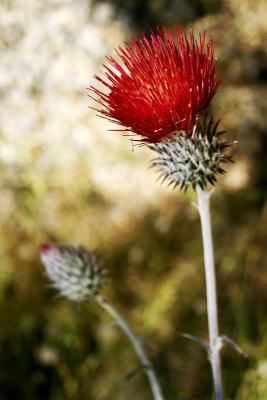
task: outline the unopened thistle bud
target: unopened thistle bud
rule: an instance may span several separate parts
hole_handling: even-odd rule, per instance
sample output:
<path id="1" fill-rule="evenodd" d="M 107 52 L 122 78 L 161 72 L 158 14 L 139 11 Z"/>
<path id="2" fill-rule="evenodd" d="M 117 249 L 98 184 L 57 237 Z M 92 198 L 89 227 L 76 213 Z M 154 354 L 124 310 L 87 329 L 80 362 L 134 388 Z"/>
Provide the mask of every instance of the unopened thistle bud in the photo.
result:
<path id="1" fill-rule="evenodd" d="M 66 297 L 70 300 L 80 302 L 89 298 L 96 296 L 99 292 L 101 288 L 104 276 L 104 271 L 98 263 L 94 254 L 88 252 L 85 248 L 81 247 L 76 248 L 71 246 L 60 246 L 48 244 L 42 244 L 40 247 L 40 256 L 46 270 L 46 273 L 53 283 L 53 287 L 59 290 L 62 296 Z"/>
<path id="2" fill-rule="evenodd" d="M 191 186 L 194 190 L 198 185 L 203 189 L 209 184 L 215 184 L 217 174 L 222 174 L 225 172 L 221 165 L 232 161 L 230 156 L 224 152 L 231 144 L 223 141 L 222 136 L 223 132 L 217 132 L 218 122 L 215 122 L 211 119 L 204 118 L 196 127 L 194 135 L 190 136 L 183 134 L 183 132 L 179 132 L 172 137 L 158 143 L 150 144 L 149 147 L 157 153 L 157 157 L 152 161 L 152 165 L 158 168 L 162 181 L 166 181 L 175 188 L 177 186 L 185 190 Z"/>

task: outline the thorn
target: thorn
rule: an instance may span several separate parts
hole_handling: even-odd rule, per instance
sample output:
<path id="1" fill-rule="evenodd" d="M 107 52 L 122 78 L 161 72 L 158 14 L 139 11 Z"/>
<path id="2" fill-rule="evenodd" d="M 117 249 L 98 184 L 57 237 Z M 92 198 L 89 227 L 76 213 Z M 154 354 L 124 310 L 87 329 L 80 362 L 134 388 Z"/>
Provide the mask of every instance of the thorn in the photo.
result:
<path id="1" fill-rule="evenodd" d="M 173 190 L 175 190 L 177 188 L 180 183 L 181 182 L 177 181 L 174 183 Z"/>
<path id="2" fill-rule="evenodd" d="M 170 187 L 174 182 L 172 179 L 168 184 L 167 187 Z M 164 178 L 164 181 L 162 183 L 166 180 Z"/>
<path id="3" fill-rule="evenodd" d="M 158 175 L 156 179 L 156 182 L 158 182 L 162 179 L 165 178 L 166 180 L 166 176 L 165 173 L 162 173 Z"/>
<path id="4" fill-rule="evenodd" d="M 237 343 L 227 336 L 225 335 L 219 337 L 221 340 L 222 345 L 227 344 L 229 345 L 240 354 L 247 358 L 248 356 L 248 354 L 242 349 L 241 348 Z"/>
<path id="5" fill-rule="evenodd" d="M 186 333 L 179 332 L 179 335 L 184 338 L 195 342 L 205 349 L 207 352 L 209 356 L 210 353 L 210 347 L 209 343 L 205 340 L 199 337 L 194 336 Z"/>

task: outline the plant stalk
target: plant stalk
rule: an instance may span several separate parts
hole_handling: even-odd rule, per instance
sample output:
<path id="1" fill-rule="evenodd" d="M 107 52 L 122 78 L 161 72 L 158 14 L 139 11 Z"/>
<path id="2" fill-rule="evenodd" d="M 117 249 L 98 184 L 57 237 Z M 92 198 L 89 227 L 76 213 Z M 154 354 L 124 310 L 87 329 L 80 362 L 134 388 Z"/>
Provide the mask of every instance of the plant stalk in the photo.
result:
<path id="1" fill-rule="evenodd" d="M 160 386 L 154 370 L 151 364 L 142 347 L 140 342 L 137 337 L 136 337 L 127 323 L 113 306 L 107 303 L 99 294 L 95 299 L 98 304 L 110 315 L 115 322 L 123 331 L 130 341 L 141 363 L 148 378 L 153 396 L 154 400 L 164 400 Z"/>
<path id="2" fill-rule="evenodd" d="M 197 187 L 198 203 L 197 207 L 199 212 L 201 224 L 203 245 L 205 270 L 207 306 L 209 333 L 209 338 L 210 360 L 212 372 L 215 396 L 215 400 L 224 400 L 221 368 L 220 351 L 220 342 L 218 320 L 217 298 L 216 287 L 216 278 L 214 262 L 213 244 L 210 211 L 210 198 L 212 191 L 208 192 L 204 191 L 199 187 Z"/>

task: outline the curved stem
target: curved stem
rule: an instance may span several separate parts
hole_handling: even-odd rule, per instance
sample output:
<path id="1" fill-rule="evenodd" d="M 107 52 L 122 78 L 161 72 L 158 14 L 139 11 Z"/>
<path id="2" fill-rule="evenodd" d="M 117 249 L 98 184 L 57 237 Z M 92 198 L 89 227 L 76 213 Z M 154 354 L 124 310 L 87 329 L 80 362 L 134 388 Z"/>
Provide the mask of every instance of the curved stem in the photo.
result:
<path id="1" fill-rule="evenodd" d="M 209 332 L 209 337 L 210 359 L 212 371 L 215 395 L 216 400 L 224 400 L 221 369 L 220 350 L 220 344 L 218 318 L 216 284 L 216 279 L 214 263 L 213 245 L 210 212 L 210 197 L 213 192 L 206 192 L 197 186 L 198 201 L 198 205 L 197 207 L 199 212 L 201 223 L 204 255 L 205 271 L 206 285 L 207 305 Z"/>
<path id="2" fill-rule="evenodd" d="M 102 297 L 98 295 L 95 299 L 98 304 L 112 317 L 115 322 L 122 330 L 126 335 L 130 341 L 134 349 L 137 354 L 147 376 L 150 383 L 151 389 L 153 396 L 154 400 L 164 400 L 158 380 L 149 360 L 146 355 L 139 341 L 132 331 L 127 323 L 113 306 L 106 302 Z"/>

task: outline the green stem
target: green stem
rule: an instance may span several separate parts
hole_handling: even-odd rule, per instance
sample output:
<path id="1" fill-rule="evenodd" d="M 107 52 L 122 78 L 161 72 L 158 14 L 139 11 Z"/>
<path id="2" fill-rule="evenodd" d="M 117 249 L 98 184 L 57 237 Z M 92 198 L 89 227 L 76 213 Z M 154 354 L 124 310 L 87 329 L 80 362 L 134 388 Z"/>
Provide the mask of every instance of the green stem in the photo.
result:
<path id="1" fill-rule="evenodd" d="M 215 395 L 215 400 L 223 400 L 224 398 L 222 380 L 219 339 L 218 313 L 217 304 L 216 282 L 216 278 L 214 262 L 213 244 L 210 211 L 210 197 L 213 192 L 207 192 L 198 187 L 197 189 L 198 199 L 198 209 L 200 217 L 202 232 L 203 247 L 204 253 L 205 272 L 206 284 L 207 305 L 209 332 L 209 337 L 210 359 L 211 364 Z"/>
<path id="2" fill-rule="evenodd" d="M 154 400 L 164 400 L 160 386 L 155 373 L 148 358 L 145 353 L 142 347 L 140 342 L 134 334 L 126 322 L 114 307 L 105 301 L 102 297 L 98 295 L 95 299 L 98 304 L 110 315 L 115 322 L 122 330 L 126 335 L 130 341 L 136 353 L 137 354 L 147 376 L 150 384 Z"/>

